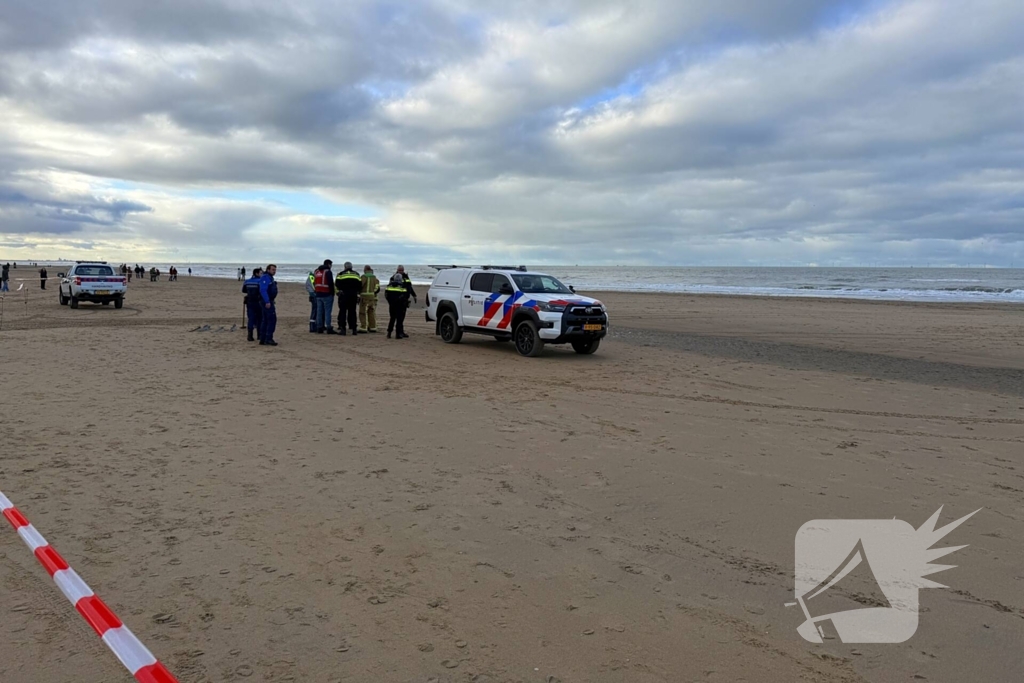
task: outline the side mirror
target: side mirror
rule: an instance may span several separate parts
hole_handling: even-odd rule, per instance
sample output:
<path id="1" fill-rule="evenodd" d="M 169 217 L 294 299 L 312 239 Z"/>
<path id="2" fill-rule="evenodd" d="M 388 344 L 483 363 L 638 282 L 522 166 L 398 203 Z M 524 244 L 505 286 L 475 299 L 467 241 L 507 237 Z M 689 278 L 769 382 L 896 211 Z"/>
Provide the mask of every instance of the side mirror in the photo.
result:
<path id="1" fill-rule="evenodd" d="M 63 277 L 64 279 L 65 275 L 63 272 L 61 272 L 57 274 L 57 277 L 62 279 Z"/>
<path id="2" fill-rule="evenodd" d="M 502 283 L 499 288 L 499 294 L 513 294 L 514 291 L 511 285 L 507 283 Z"/>
<path id="3" fill-rule="evenodd" d="M 570 285 L 569 288 L 570 291 L 575 294 L 576 292 L 575 288 L 574 287 Z"/>

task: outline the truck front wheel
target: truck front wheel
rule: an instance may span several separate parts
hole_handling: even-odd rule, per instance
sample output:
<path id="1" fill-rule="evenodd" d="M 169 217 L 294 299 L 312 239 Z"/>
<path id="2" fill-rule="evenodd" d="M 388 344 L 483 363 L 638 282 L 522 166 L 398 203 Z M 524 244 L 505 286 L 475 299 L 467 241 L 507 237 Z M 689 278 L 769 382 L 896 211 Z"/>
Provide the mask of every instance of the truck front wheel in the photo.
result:
<path id="1" fill-rule="evenodd" d="M 544 345 L 544 341 L 540 338 L 537 326 L 532 320 L 526 319 L 517 325 L 514 338 L 517 351 L 522 355 L 528 357 L 538 357 L 543 351 Z"/>
<path id="2" fill-rule="evenodd" d="M 59 304 L 62 306 L 66 306 L 68 303 L 68 298 L 66 298 L 63 294 L 62 290 L 59 287 L 58 292 L 59 300 Z"/>
<path id="3" fill-rule="evenodd" d="M 439 323 L 439 331 L 442 341 L 446 343 L 453 344 L 460 342 L 464 331 L 459 327 L 455 314 L 449 311 L 442 316 Z"/>

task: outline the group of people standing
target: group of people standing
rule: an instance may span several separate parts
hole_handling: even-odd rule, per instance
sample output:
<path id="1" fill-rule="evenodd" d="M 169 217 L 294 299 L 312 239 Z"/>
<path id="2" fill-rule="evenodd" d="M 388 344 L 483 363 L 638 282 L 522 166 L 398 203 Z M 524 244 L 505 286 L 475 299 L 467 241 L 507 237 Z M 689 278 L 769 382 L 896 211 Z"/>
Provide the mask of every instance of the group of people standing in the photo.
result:
<path id="1" fill-rule="evenodd" d="M 278 346 L 274 336 L 277 321 L 276 308 L 276 300 L 278 292 L 277 282 L 274 278 L 278 267 L 274 264 L 269 264 L 265 270 L 257 267 L 253 269 L 251 278 L 244 280 L 242 291 L 245 295 L 245 302 L 247 317 L 248 342 L 258 341 L 260 345 Z"/>
<path id="2" fill-rule="evenodd" d="M 343 269 L 336 277 L 332 272 L 333 262 L 328 258 L 322 265 L 308 275 L 306 286 L 311 306 L 309 329 L 311 333 L 346 335 L 349 330 L 353 335 L 377 332 L 376 308 L 381 285 L 370 265 L 364 266 L 362 275 L 355 272 L 351 262 L 345 262 Z M 389 321 L 386 337 L 400 339 L 405 338 L 404 321 L 410 298 L 416 302 L 417 295 L 403 266 L 399 265 L 385 288 L 385 297 L 389 304 Z M 335 295 L 338 299 L 339 311 L 337 320 L 338 328 L 336 332 L 332 325 L 332 312 Z"/>
<path id="3" fill-rule="evenodd" d="M 333 262 L 329 259 L 308 275 L 306 287 L 311 307 L 309 325 L 310 333 L 338 335 L 377 333 L 376 309 L 381 284 L 370 265 L 364 266 L 362 274 L 355 272 L 351 263 L 346 261 L 342 271 L 335 276 L 332 270 Z M 242 287 L 247 315 L 248 342 L 258 341 L 260 345 L 278 346 L 274 338 L 277 317 L 275 300 L 277 296 L 276 265 L 270 264 L 266 269 L 254 268 L 251 278 L 245 279 Z M 389 306 L 389 320 L 386 338 L 404 339 L 408 337 L 404 329 L 404 320 L 411 300 L 418 301 L 413 285 L 403 266 L 399 265 L 385 287 L 385 296 Z M 333 325 L 333 308 L 335 296 L 339 306 L 336 331 Z"/>

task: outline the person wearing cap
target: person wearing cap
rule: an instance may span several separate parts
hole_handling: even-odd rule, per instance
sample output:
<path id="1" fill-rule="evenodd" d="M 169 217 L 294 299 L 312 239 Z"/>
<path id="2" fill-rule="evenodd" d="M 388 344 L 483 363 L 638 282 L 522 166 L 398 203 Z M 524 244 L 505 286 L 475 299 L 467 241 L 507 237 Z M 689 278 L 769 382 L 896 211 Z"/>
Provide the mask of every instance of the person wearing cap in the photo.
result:
<path id="1" fill-rule="evenodd" d="M 416 294 L 413 288 L 411 280 L 405 272 L 404 266 L 399 265 L 390 280 L 385 292 L 389 305 L 389 321 L 387 338 L 390 338 L 393 330 L 397 339 L 409 338 L 404 329 L 404 322 L 410 299 L 416 300 Z"/>
<path id="2" fill-rule="evenodd" d="M 346 335 L 346 328 L 350 329 L 353 335 L 357 335 L 357 309 L 359 305 L 362 284 L 360 275 L 355 273 L 350 262 L 345 262 L 343 271 L 339 273 L 335 280 L 339 306 L 338 327 L 339 334 Z"/>
<path id="3" fill-rule="evenodd" d="M 360 279 L 359 322 L 358 332 L 377 333 L 375 312 L 380 290 L 380 282 L 376 277 L 370 265 L 364 265 L 364 273 Z"/>
<path id="4" fill-rule="evenodd" d="M 333 274 L 331 270 L 333 263 L 330 259 L 326 259 L 321 266 L 314 271 L 314 284 L 316 308 L 317 333 L 337 334 L 332 325 L 332 313 L 335 290 L 335 283 Z"/>

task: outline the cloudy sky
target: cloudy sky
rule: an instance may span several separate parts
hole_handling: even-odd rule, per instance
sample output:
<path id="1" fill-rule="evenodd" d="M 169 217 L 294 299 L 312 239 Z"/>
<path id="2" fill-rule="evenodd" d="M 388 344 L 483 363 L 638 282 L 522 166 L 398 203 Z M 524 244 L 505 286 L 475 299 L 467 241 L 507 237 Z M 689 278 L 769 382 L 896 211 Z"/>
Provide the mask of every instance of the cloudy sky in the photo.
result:
<path id="1" fill-rule="evenodd" d="M 4 0 L 0 20 L 0 259 L 100 257 L 116 260 L 313 262 L 322 258 L 416 262 L 497 260 L 545 264 L 909 264 L 1024 263 L 1024 8 L 1022 0 L 422 0 L 415 2 L 359 0 Z"/>

